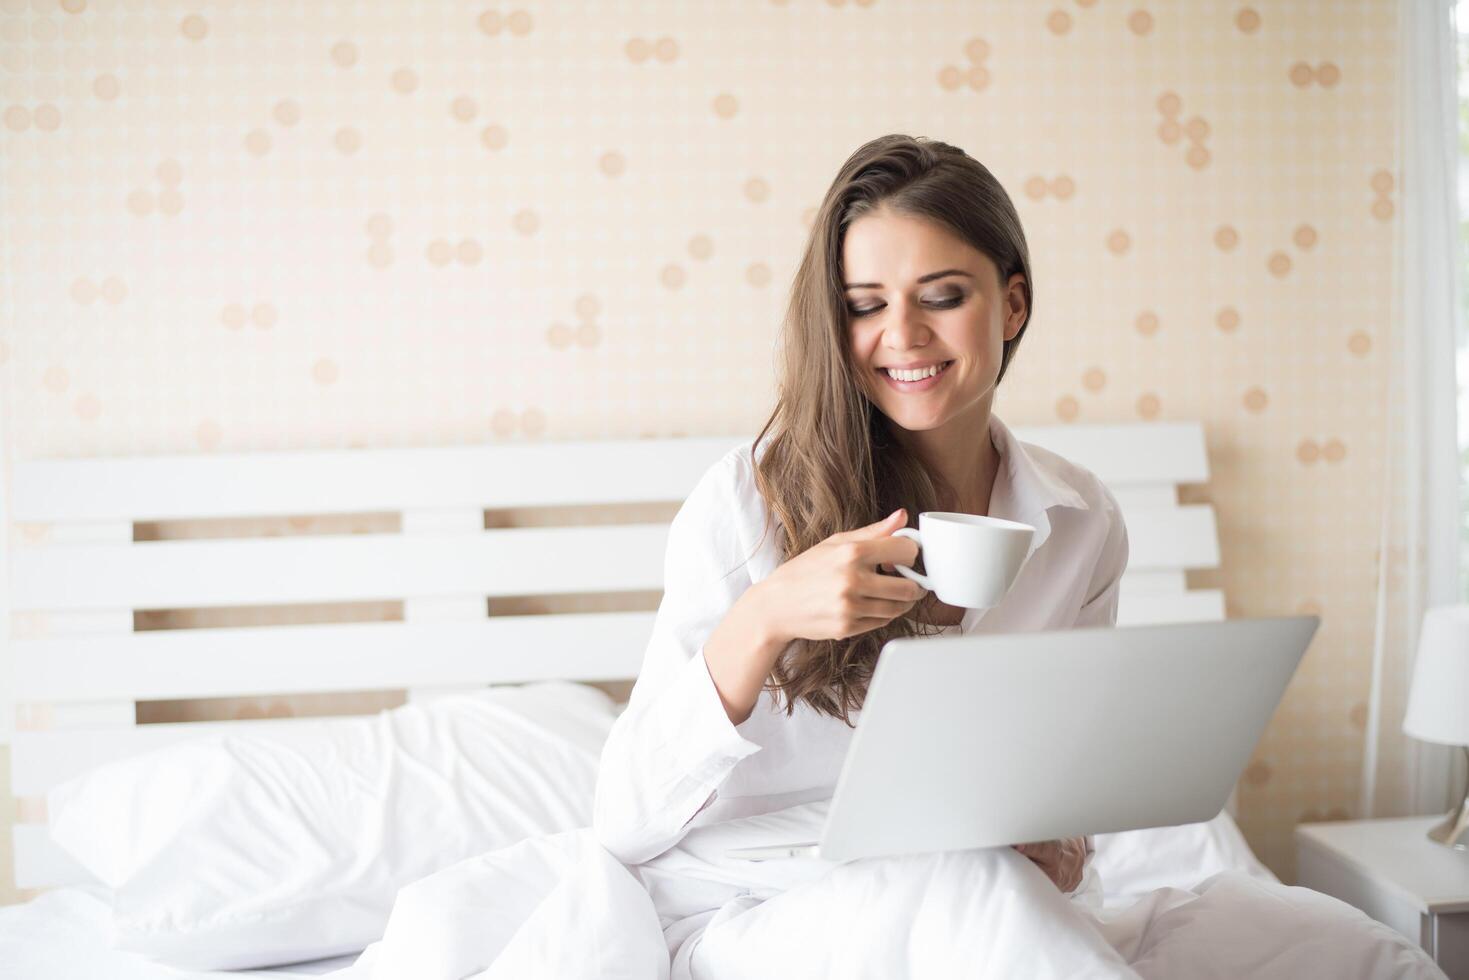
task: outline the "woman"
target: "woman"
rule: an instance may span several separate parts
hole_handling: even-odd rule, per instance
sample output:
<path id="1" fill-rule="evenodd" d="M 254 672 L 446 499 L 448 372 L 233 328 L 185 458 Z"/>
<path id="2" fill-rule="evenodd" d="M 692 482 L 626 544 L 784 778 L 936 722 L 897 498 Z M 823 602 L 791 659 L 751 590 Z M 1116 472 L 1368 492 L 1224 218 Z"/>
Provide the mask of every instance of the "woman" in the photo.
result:
<path id="1" fill-rule="evenodd" d="M 694 828 L 830 797 L 880 650 L 891 637 L 959 631 L 1007 632 L 1115 624 L 1119 580 L 1127 562 L 1127 535 L 1116 501 L 1094 475 L 1054 454 L 1018 442 L 992 412 L 995 390 L 1018 347 L 1033 310 L 1028 254 L 1020 221 L 1006 192 L 984 166 L 949 144 L 894 135 L 870 141 L 847 159 L 821 206 L 790 296 L 777 406 L 753 445 L 737 448 L 705 474 L 671 525 L 662 605 L 636 686 L 604 749 L 593 821 L 601 845 L 628 865 L 648 864 Z M 927 510 L 958 511 L 1020 520 L 1037 528 L 1026 563 L 1001 605 L 983 612 L 948 606 L 908 579 L 878 571 L 915 562 L 918 545 L 892 533 Z M 1085 839 L 1030 844 L 1021 849 L 1060 894 L 1078 888 L 1091 847 Z M 674 922 L 665 932 L 678 974 L 689 969 L 707 915 Z"/>
<path id="2" fill-rule="evenodd" d="M 630 704 L 612 728 L 601 758 L 593 827 L 528 840 L 460 862 L 400 890 L 384 938 L 360 957 L 351 974 L 376 980 L 462 978 L 675 980 L 788 977 L 896 978 L 1013 977 L 1441 977 L 1410 941 L 1332 898 L 1227 871 L 1186 890 L 1160 887 L 1117 914 L 1101 913 L 1085 840 L 855 860 L 731 861 L 727 847 L 805 838 L 819 829 L 881 646 L 893 636 L 959 631 L 1006 632 L 1113 624 L 1129 544 L 1116 502 L 1092 474 L 1049 452 L 1019 443 L 991 412 L 994 393 L 1032 314 L 1026 243 L 1010 200 L 986 168 L 947 144 L 891 135 L 863 146 L 844 165 L 820 210 L 790 301 L 778 406 L 753 446 L 732 451 L 701 478 L 670 526 L 663 598 Z M 929 508 L 983 513 L 1033 524 L 1032 550 L 1002 603 L 983 613 L 948 607 L 903 578 L 877 571 L 916 560 L 916 545 L 891 533 Z"/>

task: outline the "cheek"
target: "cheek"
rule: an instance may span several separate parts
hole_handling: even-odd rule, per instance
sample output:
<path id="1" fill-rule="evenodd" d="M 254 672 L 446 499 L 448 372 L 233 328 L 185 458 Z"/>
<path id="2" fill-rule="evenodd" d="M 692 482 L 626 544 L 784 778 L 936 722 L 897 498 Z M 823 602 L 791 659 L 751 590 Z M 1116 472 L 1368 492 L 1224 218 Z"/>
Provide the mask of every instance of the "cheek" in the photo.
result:
<path id="1" fill-rule="evenodd" d="M 946 347 L 955 353 L 972 357 L 987 352 L 994 338 L 1000 329 L 991 314 L 980 308 L 970 308 L 953 312 L 938 326 L 938 332 Z"/>
<path id="2" fill-rule="evenodd" d="M 882 389 L 874 376 L 872 362 L 875 352 L 875 345 L 876 336 L 867 331 L 854 328 L 851 334 L 850 353 L 852 370 L 856 378 L 859 390 L 870 400 L 877 400 Z"/>
<path id="3" fill-rule="evenodd" d="M 987 365 L 997 370 L 1003 350 L 1004 338 L 1004 325 L 1002 316 L 995 314 L 985 316 L 973 324 L 971 347 Z"/>
<path id="4" fill-rule="evenodd" d="M 854 370 L 864 376 L 871 373 L 876 356 L 880 332 L 854 326 L 850 334 L 850 351 Z"/>

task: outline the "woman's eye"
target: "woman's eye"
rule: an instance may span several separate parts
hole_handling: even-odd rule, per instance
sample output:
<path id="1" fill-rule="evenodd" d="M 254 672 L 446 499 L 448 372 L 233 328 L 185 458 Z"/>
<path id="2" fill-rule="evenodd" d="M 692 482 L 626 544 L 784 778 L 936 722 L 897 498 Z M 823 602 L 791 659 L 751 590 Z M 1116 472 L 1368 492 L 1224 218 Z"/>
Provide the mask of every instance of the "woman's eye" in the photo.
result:
<path id="1" fill-rule="evenodd" d="M 948 309 L 953 308 L 961 304 L 963 300 L 963 296 L 953 296 L 926 301 L 929 306 L 940 309 Z M 884 304 L 862 308 L 849 308 L 849 312 L 856 317 L 867 316 L 883 308 Z"/>

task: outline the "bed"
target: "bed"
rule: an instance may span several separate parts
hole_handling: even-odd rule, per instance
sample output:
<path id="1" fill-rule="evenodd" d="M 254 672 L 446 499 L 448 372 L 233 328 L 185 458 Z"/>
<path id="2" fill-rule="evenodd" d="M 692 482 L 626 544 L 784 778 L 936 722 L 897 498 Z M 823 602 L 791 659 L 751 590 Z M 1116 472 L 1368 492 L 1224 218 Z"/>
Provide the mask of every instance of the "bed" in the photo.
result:
<path id="1" fill-rule="evenodd" d="M 31 902 L 0 910 L 0 963 L 21 964 L 34 980 L 55 976 L 163 977 L 220 975 L 212 969 L 176 969 L 116 947 L 110 908 L 118 894 L 51 837 L 47 795 L 82 776 L 188 744 L 226 745 L 229 738 L 325 731 L 314 718 L 140 724 L 140 703 L 285 693 L 406 692 L 405 712 L 482 710 L 464 696 L 517 684 L 576 700 L 564 687 L 598 683 L 611 692 L 636 675 L 661 580 L 667 520 L 704 470 L 741 440 L 721 437 L 585 443 L 37 460 L 14 463 L 8 519 L 20 531 L 12 542 L 4 598 L 19 628 L 10 648 L 17 727 L 12 742 L 11 787 L 21 819 L 14 829 L 15 880 Z M 1019 438 L 1054 450 L 1092 469 L 1112 489 L 1126 516 L 1132 547 L 1118 615 L 1123 624 L 1222 619 L 1225 605 L 1218 589 L 1189 589 L 1186 572 L 1218 567 L 1215 515 L 1206 503 L 1181 504 L 1178 489 L 1209 479 L 1203 427 L 1190 423 L 1016 427 Z M 1218 820 L 1141 847 L 1137 837 L 1118 843 L 1110 901 L 1229 866 L 1268 878 L 1225 812 Z M 401 600 L 402 620 L 160 630 L 136 629 L 146 611 Z M 394 515 L 395 528 L 377 533 L 142 541 L 134 530 L 144 522 L 366 514 Z M 353 962 L 353 948 L 309 964 L 229 971 L 227 975 L 314 975 Z M 584 611 L 608 596 L 643 596 L 643 608 Z M 595 727 L 583 731 L 576 764 L 595 763 Z M 549 597 L 543 610 L 527 613 L 527 597 Z M 587 710 L 615 717 L 614 698 Z M 523 526 L 507 526 L 506 515 L 533 515 Z M 332 719 L 368 732 L 366 719 Z"/>

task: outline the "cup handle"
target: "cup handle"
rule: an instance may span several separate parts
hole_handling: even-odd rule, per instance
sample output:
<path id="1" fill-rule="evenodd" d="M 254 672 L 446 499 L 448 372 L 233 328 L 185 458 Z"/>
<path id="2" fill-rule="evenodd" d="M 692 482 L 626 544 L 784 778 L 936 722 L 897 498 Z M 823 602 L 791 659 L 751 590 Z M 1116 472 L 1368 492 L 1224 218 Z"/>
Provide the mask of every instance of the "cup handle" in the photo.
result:
<path id="1" fill-rule="evenodd" d="M 903 576 L 919 584 L 930 592 L 934 592 L 934 588 L 927 576 L 916 572 L 910 567 L 894 563 L 894 568 Z M 909 538 L 918 543 L 921 550 L 922 546 L 920 532 L 916 529 L 904 527 L 894 531 L 892 536 L 899 536 Z"/>

